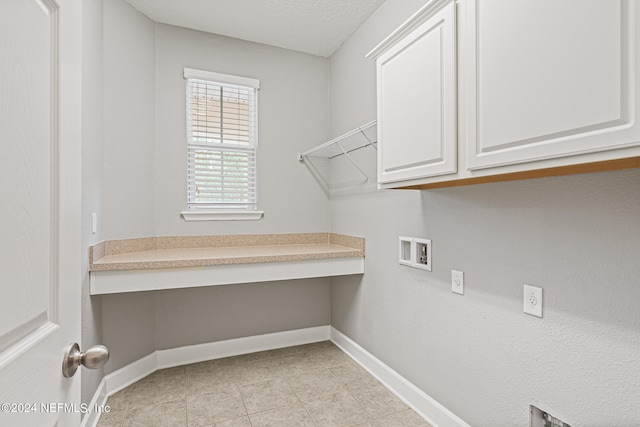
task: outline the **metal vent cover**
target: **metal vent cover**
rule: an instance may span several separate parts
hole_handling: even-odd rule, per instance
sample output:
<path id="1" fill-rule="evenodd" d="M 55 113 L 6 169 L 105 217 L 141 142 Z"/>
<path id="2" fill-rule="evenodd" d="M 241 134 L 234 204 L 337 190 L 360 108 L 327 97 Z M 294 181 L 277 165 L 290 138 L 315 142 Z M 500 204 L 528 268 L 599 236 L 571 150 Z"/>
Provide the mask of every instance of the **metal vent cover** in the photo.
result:
<path id="1" fill-rule="evenodd" d="M 572 427 L 566 423 L 544 411 L 530 404 L 530 427 Z"/>

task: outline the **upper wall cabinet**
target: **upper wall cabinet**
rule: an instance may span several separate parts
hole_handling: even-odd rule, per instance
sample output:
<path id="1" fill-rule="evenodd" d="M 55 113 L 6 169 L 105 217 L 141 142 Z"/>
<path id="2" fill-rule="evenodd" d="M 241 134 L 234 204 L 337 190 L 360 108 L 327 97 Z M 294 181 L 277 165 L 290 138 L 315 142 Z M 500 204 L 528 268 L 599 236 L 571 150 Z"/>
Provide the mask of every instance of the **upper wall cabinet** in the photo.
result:
<path id="1" fill-rule="evenodd" d="M 473 0 L 467 2 L 465 35 L 466 55 L 464 59 L 467 109 L 466 121 L 467 141 L 467 167 L 471 170 L 612 149 L 636 145 L 639 139 L 638 72 L 635 51 L 634 32 L 637 30 L 633 0 Z"/>
<path id="2" fill-rule="evenodd" d="M 378 183 L 386 183 L 410 179 L 455 173 L 457 166 L 456 143 L 456 43 L 455 4 L 451 1 L 434 15 L 427 10 L 414 16 L 370 53 L 368 57 L 376 59 L 378 104 Z"/>
<path id="3" fill-rule="evenodd" d="M 640 166 L 640 4 L 633 0 L 429 0 L 425 6 L 366 56 L 376 60 L 378 116 L 378 182 L 380 188 L 413 188 L 420 189 L 628 168 Z"/>

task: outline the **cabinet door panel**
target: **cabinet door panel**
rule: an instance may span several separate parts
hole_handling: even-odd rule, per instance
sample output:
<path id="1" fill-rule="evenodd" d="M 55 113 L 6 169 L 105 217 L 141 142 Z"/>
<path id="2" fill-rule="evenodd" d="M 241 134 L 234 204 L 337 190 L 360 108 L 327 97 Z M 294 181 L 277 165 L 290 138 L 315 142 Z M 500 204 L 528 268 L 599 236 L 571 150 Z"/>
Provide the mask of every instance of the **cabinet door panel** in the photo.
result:
<path id="1" fill-rule="evenodd" d="M 385 156 L 383 156 L 383 170 L 386 172 L 413 165 L 425 164 L 442 161 L 443 153 L 441 141 L 442 127 L 442 61 L 437 57 L 433 60 L 435 55 L 425 55 L 426 52 L 439 52 L 442 41 L 441 26 L 438 26 L 401 50 L 381 65 L 382 93 L 382 115 L 384 119 L 382 141 L 393 141 L 394 147 L 385 146 Z M 396 140 L 399 144 L 403 149 L 396 149 Z M 433 140 L 437 143 L 427 143 Z"/>
<path id="2" fill-rule="evenodd" d="M 377 60 L 378 86 L 378 105 L 379 159 L 378 181 L 384 183 L 456 172 L 455 116 L 455 7 L 453 3 L 437 13 Z"/>
<path id="3" fill-rule="evenodd" d="M 635 19 L 634 5 L 630 1 L 596 0 L 586 2 L 579 0 L 509 0 L 471 0 L 468 9 L 468 45 L 467 114 L 467 163 L 470 170 L 611 149 L 638 144 L 638 128 L 634 125 L 635 47 L 633 38 Z"/>

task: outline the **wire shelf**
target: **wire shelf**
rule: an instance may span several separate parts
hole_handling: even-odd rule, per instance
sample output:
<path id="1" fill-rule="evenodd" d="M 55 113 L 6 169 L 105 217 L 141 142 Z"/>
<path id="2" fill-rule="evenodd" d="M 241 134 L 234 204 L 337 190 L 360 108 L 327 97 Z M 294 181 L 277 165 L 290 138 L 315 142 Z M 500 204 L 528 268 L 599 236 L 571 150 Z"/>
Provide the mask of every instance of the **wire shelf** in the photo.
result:
<path id="1" fill-rule="evenodd" d="M 311 149 L 298 154 L 298 160 L 303 161 L 307 158 L 316 158 L 331 159 L 345 155 L 368 181 L 369 177 L 353 159 L 350 155 L 350 153 L 370 146 L 377 150 L 376 144 L 377 142 L 375 128 L 378 122 L 374 120 Z M 319 153 L 324 151 L 324 155 L 310 155 L 315 153 Z"/>

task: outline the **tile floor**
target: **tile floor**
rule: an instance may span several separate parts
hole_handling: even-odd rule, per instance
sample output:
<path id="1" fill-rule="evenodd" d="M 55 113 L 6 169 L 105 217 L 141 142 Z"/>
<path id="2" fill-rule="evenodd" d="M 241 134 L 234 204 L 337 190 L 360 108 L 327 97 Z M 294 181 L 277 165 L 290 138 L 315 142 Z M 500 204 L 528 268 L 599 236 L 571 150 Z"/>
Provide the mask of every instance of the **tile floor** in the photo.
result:
<path id="1" fill-rule="evenodd" d="M 430 427 L 427 423 L 333 344 L 327 341 L 208 361 L 157 371 L 110 397 L 106 403 L 112 408 L 110 413 L 102 414 L 98 427 L 150 426 L 221 427 L 354 426 L 371 427 L 394 426 L 402 427 L 421 426 Z"/>

